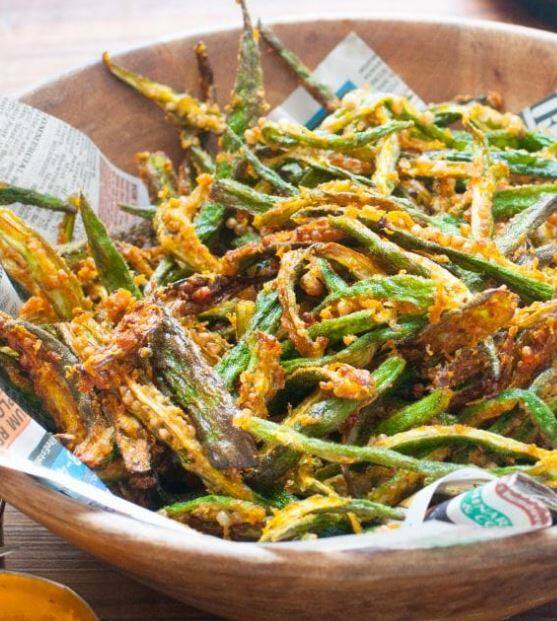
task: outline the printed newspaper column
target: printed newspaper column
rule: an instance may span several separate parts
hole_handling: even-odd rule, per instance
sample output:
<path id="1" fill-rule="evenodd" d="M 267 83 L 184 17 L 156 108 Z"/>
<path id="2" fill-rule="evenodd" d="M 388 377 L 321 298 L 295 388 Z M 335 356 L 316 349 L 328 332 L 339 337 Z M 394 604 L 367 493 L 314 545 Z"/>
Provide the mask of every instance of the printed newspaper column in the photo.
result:
<path id="1" fill-rule="evenodd" d="M 0 451 L 9 449 L 11 453 L 27 458 L 36 464 L 64 473 L 102 489 L 106 489 L 104 483 L 86 466 L 76 458 L 51 434 L 47 432 L 24 412 L 19 405 L 4 392 L 0 390 Z"/>
<path id="2" fill-rule="evenodd" d="M 3 97 L 0 101 L 0 180 L 16 185 L 27 187 L 62 198 L 77 192 L 82 191 L 107 224 L 113 226 L 134 222 L 134 217 L 115 208 L 118 202 L 149 204 L 145 187 L 139 179 L 120 170 L 110 163 L 86 135 L 60 120 L 19 102 Z M 11 208 L 50 242 L 55 242 L 61 214 L 31 206 L 16 205 Z M 76 229 L 76 238 L 83 236 L 83 230 L 79 224 Z"/>
<path id="3" fill-rule="evenodd" d="M 64 198 L 75 192 L 83 191 L 93 207 L 107 224 L 115 226 L 133 222 L 133 217 L 117 209 L 116 202 L 148 204 L 148 195 L 142 182 L 112 165 L 86 135 L 65 123 L 38 110 L 7 98 L 0 98 L 0 180 Z M 51 434 L 47 432 L 38 424 L 5 392 L 0 389 L 0 448 L 57 471 L 62 471 L 77 479 L 105 488 L 99 478 L 77 459 Z M 51 242 L 55 242 L 61 215 L 44 209 L 17 204 L 9 207 Z M 0 267 L 0 310 L 15 316 L 22 302 L 5 271 Z M 76 229 L 76 238 L 83 236 L 83 230 L 79 224 Z"/>

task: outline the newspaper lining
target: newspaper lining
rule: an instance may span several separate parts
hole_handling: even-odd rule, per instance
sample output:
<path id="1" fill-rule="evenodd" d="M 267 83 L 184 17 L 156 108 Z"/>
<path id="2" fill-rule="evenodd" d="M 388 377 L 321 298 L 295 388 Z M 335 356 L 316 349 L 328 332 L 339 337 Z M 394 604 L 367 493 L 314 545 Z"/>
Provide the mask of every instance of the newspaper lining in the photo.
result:
<path id="1" fill-rule="evenodd" d="M 61 121 L 21 103 L 0 97 L 0 179 L 61 197 L 82 190 L 104 221 L 112 226 L 132 222 L 132 217 L 114 208 L 117 202 L 148 204 L 148 195 L 141 181 L 113 166 L 86 135 Z M 99 478 L 60 444 L 54 437 L 33 420 L 0 388 L 0 467 L 23 472 L 94 507 L 119 512 L 151 524 L 183 531 L 183 527 L 157 514 L 137 506 L 110 493 Z M 534 525 L 509 518 L 508 528 L 481 528 L 478 522 L 464 520 L 457 525 L 450 519 L 426 519 L 433 496 L 446 485 L 483 490 L 496 482 L 496 477 L 479 469 L 464 468 L 424 488 L 411 499 L 404 524 L 396 530 L 383 529 L 356 537 L 349 535 L 314 541 L 271 544 L 301 548 L 337 550 L 374 548 L 403 549 L 453 545 L 507 536 L 550 525 L 547 517 Z M 400 77 L 396 75 L 372 49 L 353 32 L 336 46 L 315 71 L 316 76 L 333 87 L 339 96 L 363 84 L 369 84 L 378 91 L 391 92 L 406 96 L 420 108 L 425 104 Z M 325 113 L 311 96 L 300 86 L 270 116 L 275 119 L 286 117 L 311 127 L 318 125 Z M 557 92 L 525 109 L 521 114 L 529 128 L 539 126 L 551 130 L 557 129 Z M 15 211 L 51 241 L 55 241 L 61 216 L 33 207 L 17 205 Z M 0 308 L 13 316 L 22 302 L 4 270 L 0 266 Z M 546 487 L 548 493 L 557 506 L 557 495 Z M 455 503 L 445 514 L 457 515 Z M 497 502 L 497 495 L 490 494 L 490 502 Z"/>

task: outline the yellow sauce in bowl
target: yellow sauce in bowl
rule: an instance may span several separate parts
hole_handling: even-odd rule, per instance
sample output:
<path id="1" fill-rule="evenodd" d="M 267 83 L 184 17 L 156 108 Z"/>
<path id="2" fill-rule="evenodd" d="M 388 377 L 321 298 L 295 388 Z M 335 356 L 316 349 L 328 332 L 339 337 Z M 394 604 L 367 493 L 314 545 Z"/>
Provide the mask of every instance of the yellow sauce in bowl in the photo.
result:
<path id="1" fill-rule="evenodd" d="M 0 621 L 100 621 L 86 603 L 76 594 L 66 587 L 44 579 L 27 575 L 0 571 Z"/>

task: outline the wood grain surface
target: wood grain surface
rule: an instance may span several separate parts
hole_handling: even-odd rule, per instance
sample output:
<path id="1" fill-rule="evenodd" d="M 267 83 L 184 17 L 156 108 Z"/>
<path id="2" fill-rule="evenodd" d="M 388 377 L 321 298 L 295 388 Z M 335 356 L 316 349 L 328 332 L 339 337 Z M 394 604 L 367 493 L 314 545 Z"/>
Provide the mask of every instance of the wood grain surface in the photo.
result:
<path id="1" fill-rule="evenodd" d="M 189 0 L 98 0 L 94 3 L 83 0 L 0 0 L 0 56 L 2 60 L 0 94 L 18 94 L 58 73 L 97 59 L 103 49 L 117 51 L 182 31 L 200 30 L 238 22 L 237 10 L 231 0 L 216 0 L 203 4 Z M 193 609 L 156 593 L 59 539 L 9 506 L 5 518 L 5 544 L 17 548 L 6 560 L 6 567 L 11 570 L 31 572 L 61 582 L 74 589 L 88 601 L 104 621 L 129 620 L 139 621 L 156 620 L 217 621 L 216 617 Z M 406 14 L 417 11 L 431 15 L 448 15 L 505 21 L 557 31 L 555 13 L 541 0 L 420 0 L 348 0 L 342 4 L 335 0 L 321 0 L 318 4 L 321 16 L 342 11 L 363 13 L 368 11 Z M 266 19 L 277 19 L 285 15 L 304 15 L 317 9 L 311 0 L 251 0 L 252 11 Z M 557 601 L 525 614 L 514 617 L 512 621 L 557 620 Z"/>

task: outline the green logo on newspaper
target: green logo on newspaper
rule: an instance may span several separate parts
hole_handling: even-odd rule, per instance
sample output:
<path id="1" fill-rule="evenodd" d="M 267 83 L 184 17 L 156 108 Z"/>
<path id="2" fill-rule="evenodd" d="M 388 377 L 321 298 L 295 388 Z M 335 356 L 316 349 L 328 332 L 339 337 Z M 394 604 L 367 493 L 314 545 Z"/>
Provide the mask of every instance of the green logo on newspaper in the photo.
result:
<path id="1" fill-rule="evenodd" d="M 486 503 L 482 496 L 482 489 L 479 487 L 468 492 L 463 496 L 460 502 L 460 511 L 468 518 L 480 526 L 489 528 L 494 527 L 509 527 L 513 525 L 510 519 L 503 513 L 497 509 Z"/>

